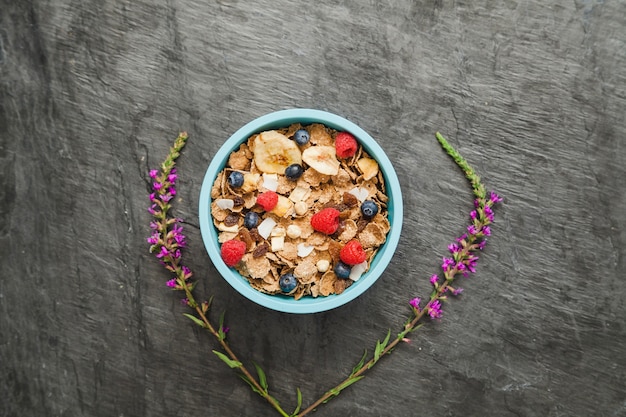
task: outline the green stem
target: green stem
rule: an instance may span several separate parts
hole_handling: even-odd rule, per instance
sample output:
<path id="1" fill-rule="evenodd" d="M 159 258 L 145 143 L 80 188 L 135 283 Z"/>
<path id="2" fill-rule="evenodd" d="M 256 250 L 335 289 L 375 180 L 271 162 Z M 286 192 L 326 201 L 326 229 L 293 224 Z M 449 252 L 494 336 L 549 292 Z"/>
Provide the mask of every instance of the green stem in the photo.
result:
<path id="1" fill-rule="evenodd" d="M 231 360 L 242 363 L 234 352 L 230 347 L 224 338 L 221 337 L 219 332 L 211 323 L 194 298 L 190 289 L 185 285 L 183 287 L 190 305 L 193 308 L 204 324 L 204 326 L 218 341 L 224 351 L 228 355 Z M 262 397 L 276 410 L 284 417 L 291 417 L 280 406 L 278 402 L 271 396 L 270 396 L 248 369 L 242 364 L 238 368 L 254 386 Z"/>

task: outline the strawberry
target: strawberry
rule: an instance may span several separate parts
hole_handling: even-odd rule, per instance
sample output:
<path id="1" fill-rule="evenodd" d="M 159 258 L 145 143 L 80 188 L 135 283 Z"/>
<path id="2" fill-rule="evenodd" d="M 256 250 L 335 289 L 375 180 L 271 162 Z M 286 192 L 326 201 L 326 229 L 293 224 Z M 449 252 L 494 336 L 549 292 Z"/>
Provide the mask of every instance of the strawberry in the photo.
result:
<path id="1" fill-rule="evenodd" d="M 278 194 L 273 191 L 266 191 L 266 192 L 259 194 L 257 197 L 256 203 L 260 206 L 267 212 L 271 211 L 278 203 Z"/>
<path id="2" fill-rule="evenodd" d="M 341 132 L 336 135 L 335 142 L 336 155 L 340 158 L 347 158 L 353 156 L 356 152 L 358 148 L 358 144 L 354 136 L 347 132 Z"/>
<path id="3" fill-rule="evenodd" d="M 242 258 L 246 251 L 246 244 L 241 241 L 235 239 L 224 242 L 221 247 L 221 256 L 227 266 L 232 267 L 236 265 Z"/>
<path id="4" fill-rule="evenodd" d="M 356 265 L 361 263 L 365 261 L 367 257 L 366 253 L 363 248 L 361 244 L 358 240 L 353 239 L 347 243 L 340 251 L 340 260 L 349 265 Z"/>
<path id="5" fill-rule="evenodd" d="M 339 226 L 339 219 L 340 213 L 338 209 L 328 207 L 323 209 L 311 217 L 310 223 L 314 230 L 325 234 L 330 235 L 336 232 Z"/>

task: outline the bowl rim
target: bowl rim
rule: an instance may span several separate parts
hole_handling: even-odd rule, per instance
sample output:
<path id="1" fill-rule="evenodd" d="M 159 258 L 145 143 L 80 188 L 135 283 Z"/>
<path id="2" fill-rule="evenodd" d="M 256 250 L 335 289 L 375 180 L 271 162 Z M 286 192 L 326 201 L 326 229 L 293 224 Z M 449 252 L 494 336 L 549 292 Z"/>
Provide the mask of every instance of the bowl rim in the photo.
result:
<path id="1" fill-rule="evenodd" d="M 321 110 L 299 108 L 271 112 L 252 120 L 240 128 L 227 139 L 213 157 L 205 173 L 199 197 L 199 217 L 201 234 L 207 253 L 221 276 L 238 292 L 250 301 L 270 309 L 286 313 L 305 314 L 327 311 L 344 305 L 361 295 L 378 280 L 391 261 L 399 241 L 403 220 L 403 202 L 399 181 L 393 165 L 383 150 L 373 137 L 356 124 L 336 114 Z M 306 297 L 296 300 L 291 296 L 265 294 L 253 288 L 246 279 L 233 268 L 228 268 L 221 258 L 217 232 L 210 215 L 211 191 L 215 178 L 224 167 L 231 152 L 252 135 L 259 132 L 288 126 L 297 122 L 306 125 L 313 123 L 320 123 L 339 131 L 347 131 L 353 134 L 365 149 L 378 163 L 385 179 L 386 192 L 389 197 L 388 208 L 388 216 L 391 226 L 385 243 L 380 247 L 371 264 L 369 270 L 341 294 L 334 294 L 323 297 Z"/>

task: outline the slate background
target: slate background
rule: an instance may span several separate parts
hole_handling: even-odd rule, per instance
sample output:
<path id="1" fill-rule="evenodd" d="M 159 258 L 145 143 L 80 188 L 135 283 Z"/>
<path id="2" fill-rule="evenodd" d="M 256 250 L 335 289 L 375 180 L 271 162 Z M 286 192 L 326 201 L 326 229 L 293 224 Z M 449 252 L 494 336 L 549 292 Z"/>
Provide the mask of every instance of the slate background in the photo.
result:
<path id="1" fill-rule="evenodd" d="M 626 338 L 625 221 L 626 2 L 609 0 L 541 1 L 341 1 L 47 0 L 0 0 L 0 399 L 1 416 L 266 416 L 277 415 L 210 352 L 216 343 L 181 316 L 185 310 L 163 284 L 169 277 L 147 252 L 149 169 L 158 166 L 179 130 L 187 130 L 191 138 L 179 162 L 181 178 L 175 212 L 185 219 L 190 246 L 184 257 L 200 279 L 199 293 L 215 296 L 215 311 L 226 310 L 232 345 L 249 366 L 254 359 L 267 372 L 272 393 L 291 411 L 299 386 L 307 404 L 338 382 L 389 328 L 397 330 L 408 313 L 408 298 L 429 293 L 428 277 L 437 270 L 448 243 L 463 231 L 472 205 L 470 189 L 452 161 L 440 149 L 433 134 L 440 130 L 506 201 L 497 209 L 493 236 L 480 261 L 477 275 L 464 283 L 465 295 L 445 305 L 444 319 L 425 326 L 357 384 L 317 411 L 318 416 L 626 416 Z M 219 277 L 204 250 L 199 233 L 197 203 L 201 182 L 211 157 L 231 133 L 250 120 L 269 111 L 305 106 L 335 112 L 355 122 L 377 138 L 397 168 L 405 200 L 405 224 L 395 260 L 375 287 L 348 306 L 317 315 L 285 315 L 258 307 L 239 296 Z"/>

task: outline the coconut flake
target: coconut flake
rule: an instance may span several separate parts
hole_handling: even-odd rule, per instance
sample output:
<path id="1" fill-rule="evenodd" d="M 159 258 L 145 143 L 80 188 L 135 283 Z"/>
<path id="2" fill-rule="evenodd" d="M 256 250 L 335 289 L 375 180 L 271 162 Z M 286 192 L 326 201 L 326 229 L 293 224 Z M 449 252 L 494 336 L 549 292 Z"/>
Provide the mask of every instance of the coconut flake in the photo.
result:
<path id="1" fill-rule="evenodd" d="M 271 174 L 263 173 L 263 187 L 271 191 L 276 191 L 278 187 L 278 175 L 276 174 Z"/>
<path id="2" fill-rule="evenodd" d="M 218 207 L 223 210 L 227 210 L 225 209 L 232 210 L 234 207 L 234 200 L 230 199 L 218 199 L 216 200 L 215 200 L 217 207 Z"/>
<path id="3" fill-rule="evenodd" d="M 365 201 L 369 195 L 368 189 L 359 187 L 356 187 L 349 191 L 349 193 L 353 195 L 361 202 Z"/>
<path id="4" fill-rule="evenodd" d="M 304 243 L 299 243 L 297 246 L 297 252 L 298 256 L 303 258 L 307 256 L 313 251 L 314 247 L 314 246 L 307 245 Z"/>
<path id="5" fill-rule="evenodd" d="M 276 225 L 276 221 L 271 218 L 272 217 L 267 217 L 258 225 L 257 230 L 260 236 L 261 236 L 265 239 L 267 239 L 270 235 L 273 229 Z"/>
<path id="6" fill-rule="evenodd" d="M 367 270 L 368 266 L 368 263 L 369 262 L 365 261 L 361 263 L 353 266 L 350 273 L 349 278 L 353 281 L 357 281 L 366 270 Z"/>

